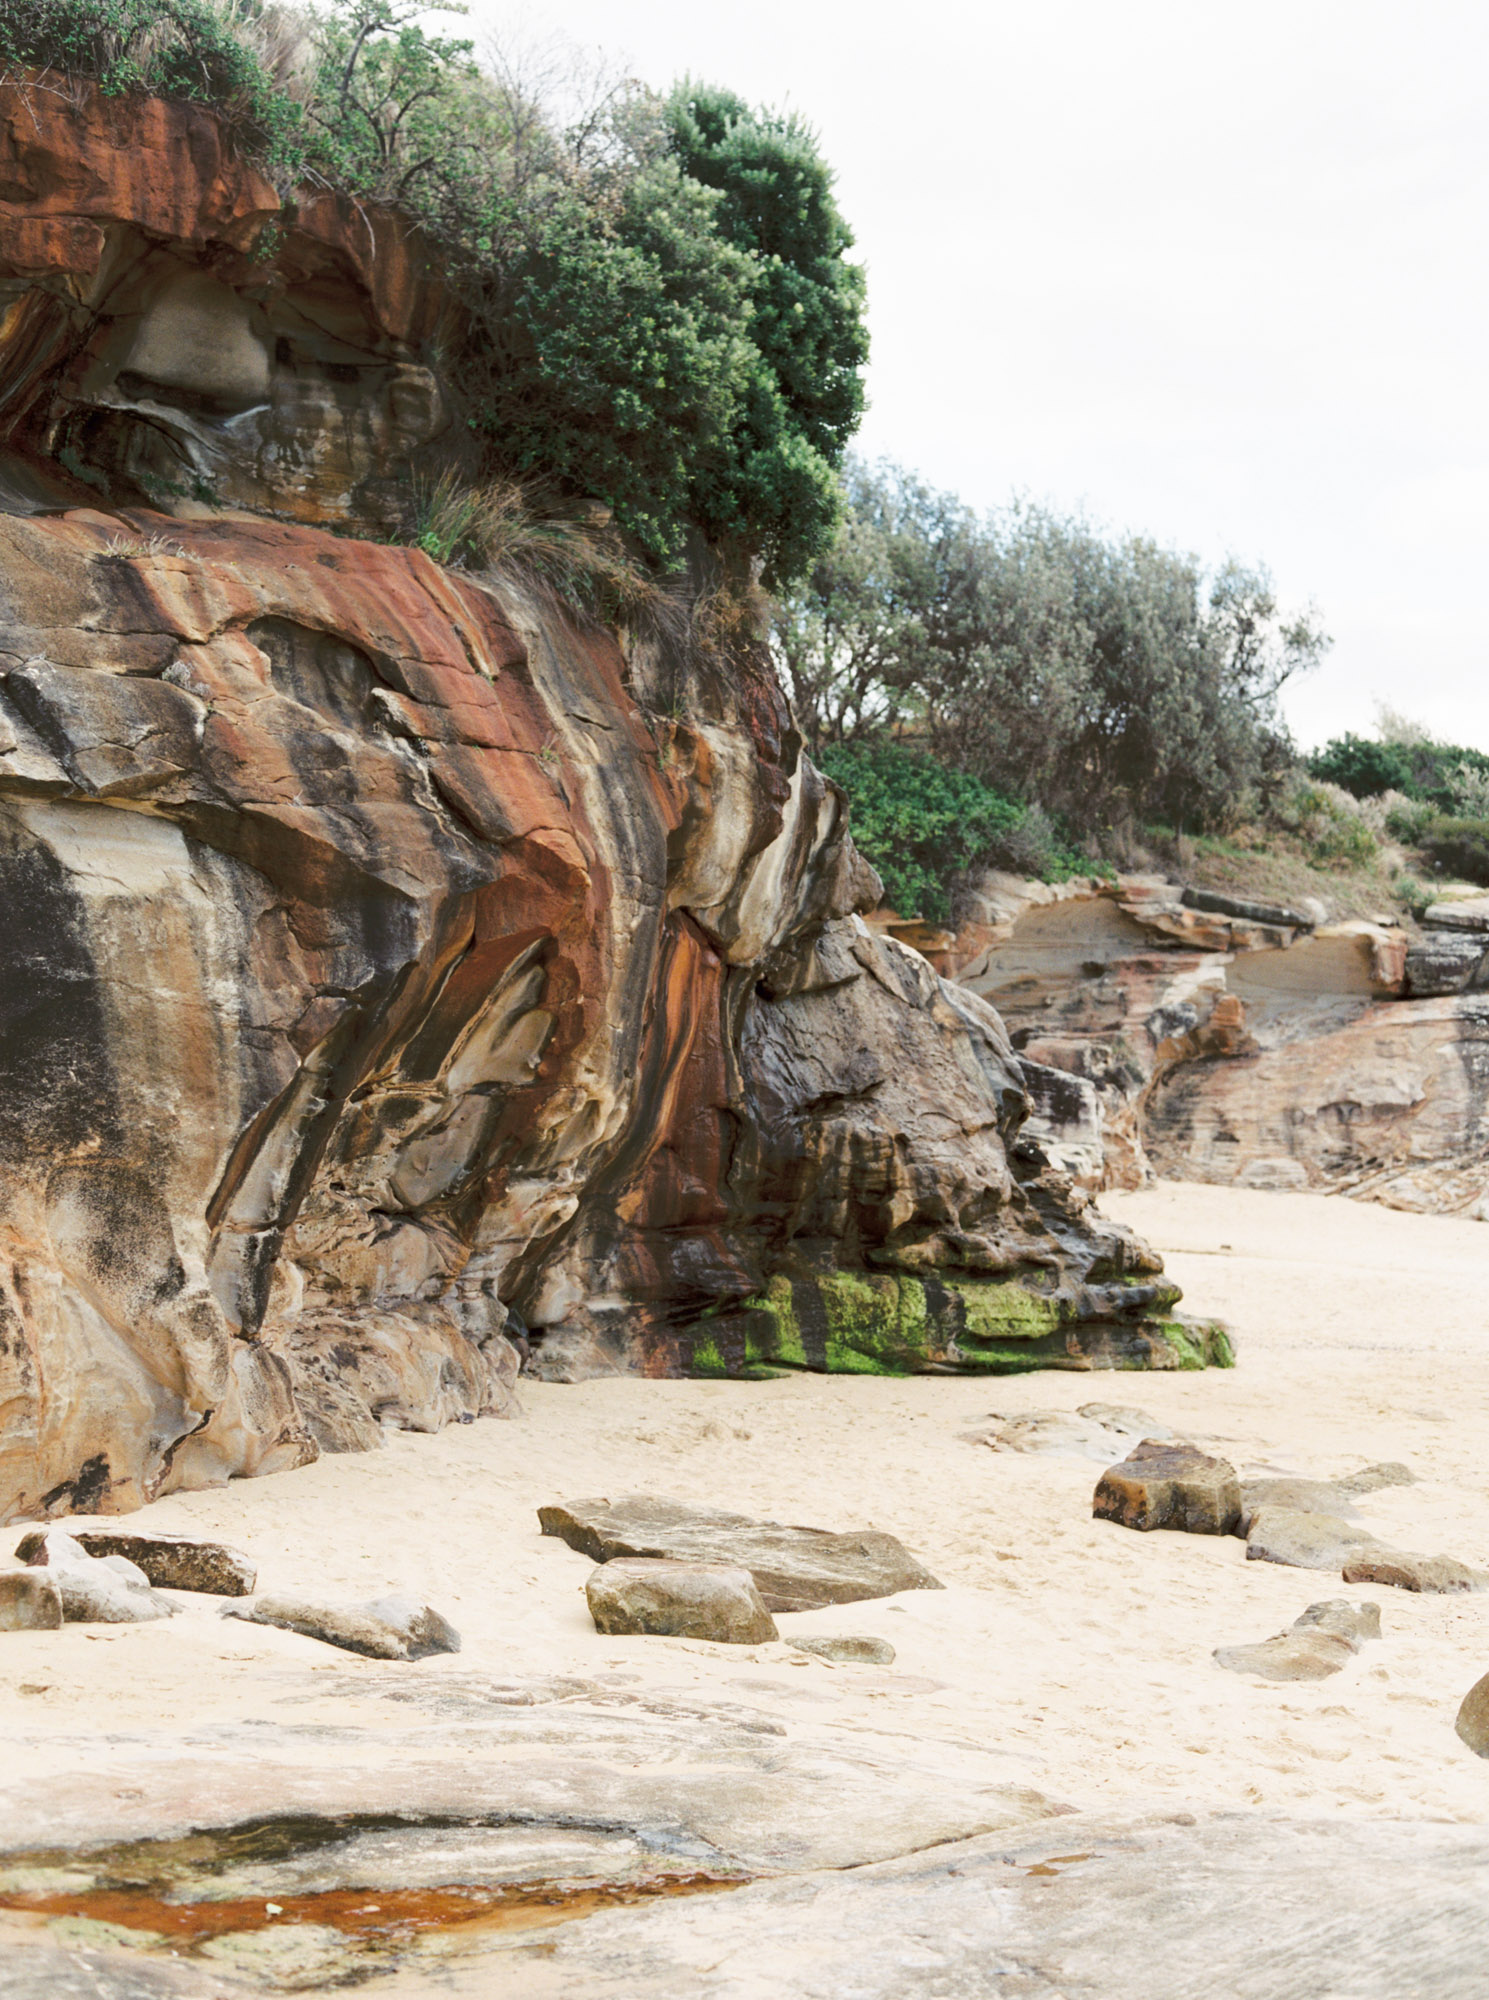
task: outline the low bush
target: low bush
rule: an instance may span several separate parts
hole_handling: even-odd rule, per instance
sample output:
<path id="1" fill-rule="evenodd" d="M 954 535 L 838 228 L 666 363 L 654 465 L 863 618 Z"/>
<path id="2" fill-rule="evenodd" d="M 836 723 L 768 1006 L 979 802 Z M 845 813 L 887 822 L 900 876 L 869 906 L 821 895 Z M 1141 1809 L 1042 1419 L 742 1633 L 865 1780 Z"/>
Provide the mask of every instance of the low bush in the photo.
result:
<path id="1" fill-rule="evenodd" d="M 1300 841 L 1315 867 L 1344 870 L 1372 867 L 1378 857 L 1378 838 L 1358 800 L 1345 789 L 1330 782 L 1311 780 L 1299 774 L 1273 805 L 1273 821 Z"/>
<path id="2" fill-rule="evenodd" d="M 1364 738 L 1350 733 L 1332 740 L 1307 760 L 1310 776 L 1339 786 L 1359 798 L 1375 797 L 1391 791 L 1451 814 L 1475 818 L 1489 810 L 1489 755 L 1471 747 L 1442 743 L 1418 728 L 1407 735 Z"/>
<path id="3" fill-rule="evenodd" d="M 900 916 L 944 923 L 952 918 L 957 881 L 977 867 L 993 866 L 1051 881 L 1109 872 L 1074 847 L 1039 808 L 1012 800 L 975 777 L 895 742 L 826 746 L 818 760 L 824 772 L 842 786 L 851 801 L 854 840 L 884 880 L 886 901 Z"/>
<path id="4" fill-rule="evenodd" d="M 1430 864 L 1441 872 L 1481 886 L 1489 886 L 1489 819 L 1443 817 L 1433 820 L 1419 835 L 1417 843 L 1420 851 Z"/>
<path id="5" fill-rule="evenodd" d="M 249 148 L 274 165 L 299 157 L 304 135 L 304 112 L 252 45 L 251 28 L 262 9 L 249 0 L 215 6 L 211 0 L 4 0 L 0 7 L 0 76 L 23 70 L 93 78 L 106 95 L 117 96 L 131 91 L 202 103 L 219 111 Z"/>

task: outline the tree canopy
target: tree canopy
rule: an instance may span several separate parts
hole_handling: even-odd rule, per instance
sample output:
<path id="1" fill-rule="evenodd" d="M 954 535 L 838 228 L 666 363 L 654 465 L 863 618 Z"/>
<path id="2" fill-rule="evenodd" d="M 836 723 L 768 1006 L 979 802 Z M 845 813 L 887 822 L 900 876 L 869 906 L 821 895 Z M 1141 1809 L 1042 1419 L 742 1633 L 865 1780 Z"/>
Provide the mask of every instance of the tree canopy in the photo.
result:
<path id="1" fill-rule="evenodd" d="M 1317 661 L 1328 644 L 1314 615 L 1285 615 L 1265 571 L 1232 562 L 1208 576 L 1195 558 L 1140 537 L 1106 535 L 1083 518 L 1025 502 L 985 518 L 899 469 L 852 464 L 845 477 L 845 519 L 832 544 L 780 606 L 775 628 L 778 654 L 805 731 L 814 746 L 892 739 L 912 742 L 1015 799 L 1035 800 L 1085 834 L 1122 822 L 1200 828 L 1223 823 L 1264 798 L 1295 761 L 1276 707 L 1281 686 Z"/>

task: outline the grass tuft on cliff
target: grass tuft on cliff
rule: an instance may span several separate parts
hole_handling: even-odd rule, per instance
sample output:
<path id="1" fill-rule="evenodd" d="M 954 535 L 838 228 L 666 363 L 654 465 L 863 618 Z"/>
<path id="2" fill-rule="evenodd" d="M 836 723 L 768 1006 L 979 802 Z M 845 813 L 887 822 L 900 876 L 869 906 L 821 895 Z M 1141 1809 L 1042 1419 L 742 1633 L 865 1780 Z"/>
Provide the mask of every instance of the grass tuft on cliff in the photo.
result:
<path id="1" fill-rule="evenodd" d="M 447 372 L 464 399 L 464 423 L 489 479 L 548 484 L 567 502 L 600 501 L 635 555 L 659 571 L 677 563 L 694 533 L 722 554 L 725 570 L 779 587 L 802 574 L 834 535 L 841 507 L 837 470 L 863 409 L 864 278 L 813 131 L 796 116 L 753 108 L 729 92 L 688 81 L 664 98 L 627 79 L 526 78 L 511 64 L 479 64 L 470 41 L 429 31 L 427 9 L 393 0 L 341 0 L 297 10 L 246 0 L 5 0 L 0 9 L 0 74 L 47 88 L 90 79 L 108 94 L 151 93 L 214 107 L 289 198 L 305 182 L 387 205 L 414 217 L 435 248 L 466 314 L 466 335 Z"/>

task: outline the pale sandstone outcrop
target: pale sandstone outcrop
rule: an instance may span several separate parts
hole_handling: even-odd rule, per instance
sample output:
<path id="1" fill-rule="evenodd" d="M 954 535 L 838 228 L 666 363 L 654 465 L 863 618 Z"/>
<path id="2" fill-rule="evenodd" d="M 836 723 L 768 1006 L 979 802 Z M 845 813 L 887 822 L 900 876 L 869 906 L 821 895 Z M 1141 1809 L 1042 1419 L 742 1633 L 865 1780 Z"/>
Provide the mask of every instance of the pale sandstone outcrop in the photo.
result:
<path id="1" fill-rule="evenodd" d="M 1267 910 L 1144 876 L 1043 886 L 994 875 L 977 886 L 972 917 L 941 958 L 957 979 L 997 1007 L 1023 1060 L 1069 1077 L 1064 1089 L 1032 1079 L 1033 1133 L 1059 1163 L 1091 1189 L 1138 1186 L 1151 1175 L 1260 1188 L 1319 1188 L 1362 1194 L 1401 1207 L 1482 1215 L 1489 1190 L 1489 948 L 1483 915 L 1472 901 L 1433 907 L 1419 940 L 1391 926 L 1359 921 L 1325 923 L 1322 910 Z"/>
<path id="2" fill-rule="evenodd" d="M 843 796 L 808 764 L 763 647 L 741 644 L 727 662 L 690 643 L 587 626 L 509 583 L 445 571 L 418 550 L 355 537 L 401 526 L 409 478 L 456 449 L 435 362 L 452 308 L 400 224 L 318 195 L 289 215 L 201 109 L 5 88 L 0 117 L 0 913 L 11 948 L 0 1063 L 0 1514 L 94 1512 L 379 1441 L 384 1425 L 422 1429 L 512 1408 L 521 1339 L 547 1374 L 1118 1363 L 1195 1364 L 1215 1347 L 1165 1318 L 1177 1294 L 1151 1253 L 1104 1220 L 1023 1133 L 1032 1079 L 990 1007 L 860 921 L 879 887 L 848 839 Z"/>

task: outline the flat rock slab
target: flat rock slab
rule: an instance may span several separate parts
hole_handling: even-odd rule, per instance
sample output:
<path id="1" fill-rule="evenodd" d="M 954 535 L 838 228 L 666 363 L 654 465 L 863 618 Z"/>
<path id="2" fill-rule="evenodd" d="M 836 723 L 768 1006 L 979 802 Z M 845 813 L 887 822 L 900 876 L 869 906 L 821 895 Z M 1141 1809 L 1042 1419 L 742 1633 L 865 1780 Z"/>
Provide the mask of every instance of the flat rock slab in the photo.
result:
<path id="1" fill-rule="evenodd" d="M 1321 1570 L 1342 1571 L 1346 1563 L 1378 1546 L 1370 1533 L 1337 1515 L 1270 1506 L 1260 1508 L 1250 1521 L 1247 1536 L 1247 1559 Z"/>
<path id="2" fill-rule="evenodd" d="M 790 1643 L 798 1650 L 835 1663 L 892 1666 L 896 1656 L 895 1649 L 888 1641 L 874 1637 L 842 1635 L 793 1639 Z"/>
<path id="3" fill-rule="evenodd" d="M 118 1556 L 135 1565 L 155 1589 L 176 1589 L 236 1597 L 251 1595 L 256 1585 L 256 1567 L 248 1556 L 225 1545 L 181 1536 L 64 1525 L 64 1532 L 92 1557 Z M 33 1530 L 17 1545 L 16 1556 L 29 1564 L 42 1559 L 48 1530 Z"/>
<path id="4" fill-rule="evenodd" d="M 1100 1402 L 1088 1402 L 1077 1407 L 1077 1415 L 1118 1434 L 1139 1440 L 1148 1439 L 1164 1442 L 1187 1443 L 1191 1442 L 1139 1407 Z"/>
<path id="5" fill-rule="evenodd" d="M 943 1587 L 893 1535 L 869 1529 L 840 1534 L 814 1528 L 779 1524 L 645 1496 L 630 1496 L 617 1501 L 587 1500 L 539 1508 L 540 1528 L 599 1563 L 635 1557 L 737 1565 L 750 1570 L 768 1612 L 807 1611 L 828 1604 L 882 1598 L 906 1589 L 938 1589 Z"/>
<path id="6" fill-rule="evenodd" d="M 202 1965 L 176 1964 L 142 1959 L 139 1954 L 81 1949 L 60 1950 L 46 1945 L 0 1946 L 0 2000 L 244 2000 L 251 1989 Z"/>
<path id="7" fill-rule="evenodd" d="M 0 1632 L 59 1629 L 63 1622 L 62 1596 L 55 1575 L 47 1571 L 23 1570 L 0 1573 Z"/>
<path id="8" fill-rule="evenodd" d="M 172 1722 L 120 1741 L 104 1718 L 93 1733 L 71 1732 L 21 1777 L 13 1736 L 0 1735 L 0 1875 L 40 1850 L 94 1858 L 117 1883 L 122 1843 L 169 1844 L 188 1873 L 171 1890 L 190 1901 L 193 1869 L 212 1878 L 198 1894 L 279 1900 L 290 1891 L 531 1879 L 545 1871 L 620 1883 L 670 1866 L 732 1876 L 859 1866 L 987 1831 L 1017 1829 L 1068 1810 L 1028 1785 L 1027 1759 L 958 1729 L 914 1736 L 793 1717 L 788 1723 L 741 1699 L 680 1698 L 566 1678 L 507 1680 L 444 1660 L 382 1672 L 350 1667 L 342 1674 L 282 1661 L 272 1714 L 194 1729 L 189 1741 Z M 338 1703 L 342 1725 L 305 1727 L 301 1703 Z M 162 1865 L 146 1853 L 141 1881 L 159 1881 Z M 36 1724 L 27 1714 L 14 1726 L 25 1743 Z"/>
<path id="9" fill-rule="evenodd" d="M 1380 1548 L 1355 1554 L 1343 1566 L 1342 1575 L 1345 1582 L 1392 1586 L 1420 1593 L 1439 1594 L 1481 1591 L 1489 1587 L 1489 1575 L 1449 1557 L 1420 1555 L 1414 1553 Z"/>
<path id="10" fill-rule="evenodd" d="M 1187 1813 L 1164 1823 L 1074 1817 L 1029 1836 L 982 1839 L 847 1873 L 756 1883 L 724 1895 L 657 1901 L 559 1928 L 542 1941 L 453 1976 L 454 1994 L 494 2000 L 890 2000 L 1340 2000 L 1483 2000 L 1489 1939 L 1489 1828 L 1436 1822 L 1340 1819 L 1305 1822 L 1232 1814 L 1194 1820 Z"/>
<path id="11" fill-rule="evenodd" d="M 1342 1670 L 1366 1640 L 1380 1637 L 1380 1607 L 1370 1603 L 1354 1605 L 1343 1599 L 1311 1604 L 1287 1631 L 1255 1644 L 1215 1649 L 1214 1658 L 1221 1667 L 1278 1682 L 1318 1680 Z"/>
<path id="12" fill-rule="evenodd" d="M 602 1633 L 686 1637 L 699 1640 L 750 1645 L 771 1642 L 779 1636 L 775 1622 L 764 1604 L 750 1571 L 742 1566 L 621 1557 L 598 1567 L 586 1582 L 586 1598 L 596 1629 Z"/>
<path id="13" fill-rule="evenodd" d="M 1489 933 L 1489 897 L 1437 902 L 1429 905 L 1422 920 L 1427 927 L 1437 927 L 1473 933 Z"/>
<path id="14" fill-rule="evenodd" d="M 1241 1489 L 1233 1465 L 1190 1446 L 1147 1441 L 1138 1444 L 1125 1460 L 1109 1468 L 1098 1482 L 1093 1500 L 1093 1516 L 1142 1531 L 1161 1529 L 1220 1535 L 1239 1532 L 1242 1515 Z"/>
<path id="15" fill-rule="evenodd" d="M 1296 1512 L 1331 1515 L 1348 1519 L 1355 1514 L 1354 1494 L 1338 1484 L 1297 1477 L 1242 1478 L 1241 1489 L 1243 1514 L 1248 1524 L 1263 1507 L 1278 1507 Z"/>
<path id="16" fill-rule="evenodd" d="M 437 1653 L 459 1652 L 460 1636 L 432 1606 L 397 1597 L 354 1604 L 323 1604 L 286 1596 L 265 1596 L 248 1603 L 227 1608 L 221 1615 L 294 1632 L 367 1657 L 410 1662 Z"/>

